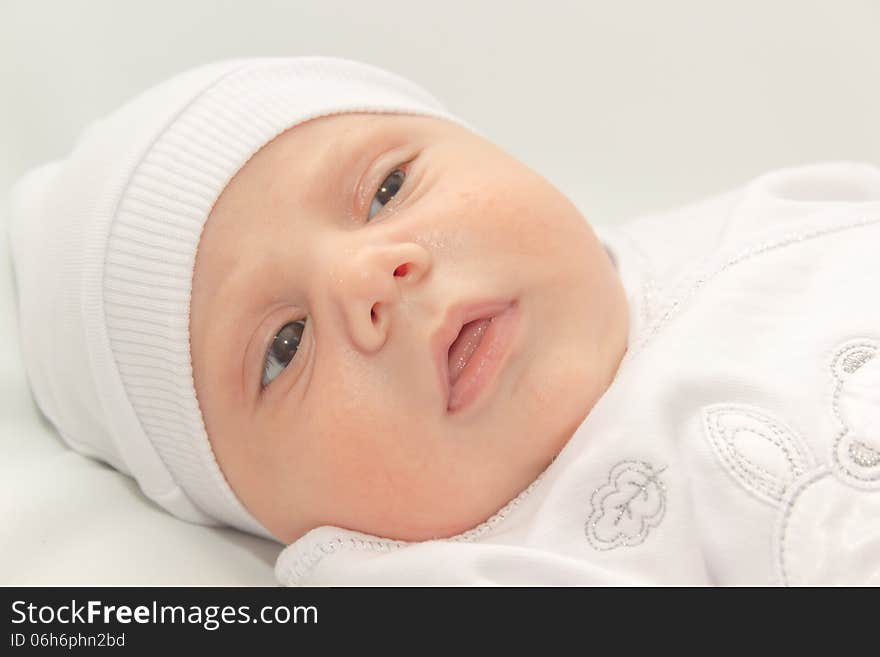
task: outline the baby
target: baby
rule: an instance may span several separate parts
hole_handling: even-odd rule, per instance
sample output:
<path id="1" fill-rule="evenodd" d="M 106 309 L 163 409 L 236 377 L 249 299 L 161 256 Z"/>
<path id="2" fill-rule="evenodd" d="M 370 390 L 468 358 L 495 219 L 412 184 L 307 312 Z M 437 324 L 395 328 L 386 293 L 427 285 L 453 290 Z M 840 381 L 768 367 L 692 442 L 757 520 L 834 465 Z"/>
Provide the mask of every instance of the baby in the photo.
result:
<path id="1" fill-rule="evenodd" d="M 133 475 L 149 498 L 186 521 L 227 524 L 286 544 L 275 570 L 283 584 L 698 584 L 879 582 L 880 552 L 880 304 L 868 303 L 878 279 L 875 251 L 880 239 L 880 169 L 867 164 L 833 163 L 771 172 L 738 190 L 671 212 L 596 230 L 552 184 L 482 137 L 421 88 L 391 73 L 345 59 L 303 57 L 220 62 L 184 73 L 142 95 L 87 131 L 70 157 L 32 172 L 13 190 L 10 230 L 20 304 L 24 360 L 37 404 L 71 446 Z"/>
<path id="2" fill-rule="evenodd" d="M 251 158 L 224 190 L 210 215 L 197 252 L 190 317 L 191 350 L 197 397 L 220 469 L 246 508 L 275 536 L 289 544 L 316 526 L 329 524 L 406 540 L 424 540 L 457 534 L 487 518 L 533 481 L 562 447 L 612 379 L 626 346 L 627 307 L 620 280 L 587 223 L 556 189 L 514 159 L 464 127 L 435 117 L 354 113 L 314 119 L 280 135 Z"/>

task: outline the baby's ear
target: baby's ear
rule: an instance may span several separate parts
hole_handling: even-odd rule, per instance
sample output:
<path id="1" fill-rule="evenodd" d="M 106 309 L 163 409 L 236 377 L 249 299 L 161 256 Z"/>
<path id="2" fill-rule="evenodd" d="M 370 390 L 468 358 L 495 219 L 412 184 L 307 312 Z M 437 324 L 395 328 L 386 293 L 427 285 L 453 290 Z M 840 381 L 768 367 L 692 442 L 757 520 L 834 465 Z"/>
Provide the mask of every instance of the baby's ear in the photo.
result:
<path id="1" fill-rule="evenodd" d="M 860 369 L 865 363 L 874 358 L 878 350 L 876 341 L 868 339 L 858 339 L 846 343 L 837 350 L 833 358 L 831 368 L 833 374 L 839 382 L 843 382 Z"/>
<path id="2" fill-rule="evenodd" d="M 798 433 L 770 413 L 762 409 L 744 404 L 726 403 L 707 406 L 703 410 L 704 435 L 710 444 L 719 463 L 736 482 L 760 500 L 775 508 L 780 506 L 796 480 L 802 475 L 815 467 L 814 459 L 809 449 Z"/>

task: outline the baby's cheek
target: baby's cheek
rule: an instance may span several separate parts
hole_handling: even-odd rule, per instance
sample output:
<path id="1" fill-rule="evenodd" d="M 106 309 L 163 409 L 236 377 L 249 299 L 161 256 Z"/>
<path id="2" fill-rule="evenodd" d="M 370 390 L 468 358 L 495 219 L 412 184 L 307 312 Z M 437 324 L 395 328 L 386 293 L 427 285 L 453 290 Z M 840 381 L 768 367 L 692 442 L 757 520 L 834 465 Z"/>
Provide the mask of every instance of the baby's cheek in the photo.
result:
<path id="1" fill-rule="evenodd" d="M 504 191 L 503 197 L 498 199 L 495 205 L 498 221 L 503 224 L 504 232 L 499 234 L 509 243 L 510 250 L 526 255 L 535 254 L 546 260 L 553 259 L 558 266 L 564 264 L 567 254 L 583 249 L 589 238 L 589 225 L 581 213 L 557 190 L 540 179 L 529 179 L 516 187 Z"/>
<path id="2" fill-rule="evenodd" d="M 371 402 L 360 404 L 341 404 L 333 408 L 325 408 L 320 419 L 314 423 L 314 433 L 317 438 L 316 453 L 318 464 L 323 471 L 333 471 L 333 475 L 347 480 L 371 478 L 387 451 L 386 441 L 382 441 L 382 436 L 393 430 L 393 426 Z"/>

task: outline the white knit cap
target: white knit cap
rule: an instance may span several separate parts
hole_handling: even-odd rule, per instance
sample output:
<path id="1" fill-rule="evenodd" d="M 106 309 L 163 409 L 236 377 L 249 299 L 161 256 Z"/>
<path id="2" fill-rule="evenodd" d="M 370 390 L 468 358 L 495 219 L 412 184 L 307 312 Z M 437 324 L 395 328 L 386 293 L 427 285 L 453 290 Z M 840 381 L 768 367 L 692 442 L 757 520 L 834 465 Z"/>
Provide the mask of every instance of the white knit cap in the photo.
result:
<path id="1" fill-rule="evenodd" d="M 205 524 L 227 524 L 264 537 L 274 538 L 241 504 L 215 462 L 195 393 L 189 345 L 189 312 L 196 250 L 207 216 L 229 180 L 262 146 L 287 129 L 318 116 L 354 112 L 404 113 L 439 117 L 474 129 L 448 113 L 434 97 L 408 80 L 369 65 L 336 58 L 314 57 L 227 60 L 185 72 L 147 91 L 85 131 L 70 156 L 27 173 L 12 190 L 7 216 L 19 304 L 19 322 L 24 363 L 37 405 L 72 448 L 105 461 L 136 479 L 146 496 L 182 519 Z"/>

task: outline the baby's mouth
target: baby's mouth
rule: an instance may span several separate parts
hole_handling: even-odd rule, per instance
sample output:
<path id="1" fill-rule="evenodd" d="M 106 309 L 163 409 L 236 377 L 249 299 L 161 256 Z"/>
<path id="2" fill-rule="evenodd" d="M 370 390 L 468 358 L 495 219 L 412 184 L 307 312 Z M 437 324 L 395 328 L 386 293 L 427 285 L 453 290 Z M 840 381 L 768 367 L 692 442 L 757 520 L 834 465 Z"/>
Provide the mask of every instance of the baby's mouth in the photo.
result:
<path id="1" fill-rule="evenodd" d="M 471 321 L 463 325 L 458 335 L 449 348 L 448 357 L 448 368 L 450 388 L 454 386 L 473 354 L 479 346 L 485 332 L 493 318 L 489 317 Z"/>
<path id="2" fill-rule="evenodd" d="M 459 302 L 448 308 L 441 323 L 431 336 L 431 346 L 440 389 L 445 399 L 447 412 L 455 412 L 474 400 L 492 379 L 503 361 L 505 347 L 515 323 L 510 311 L 515 308 L 515 301 L 495 298 Z"/>

